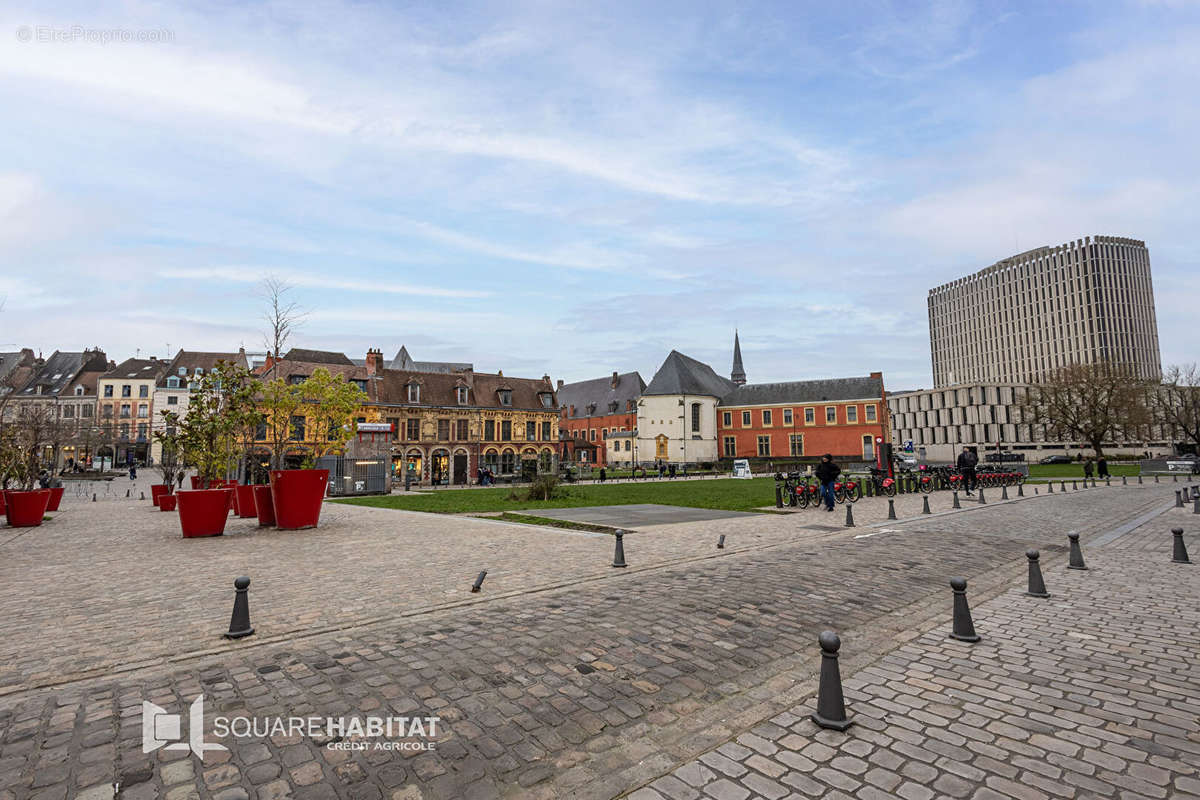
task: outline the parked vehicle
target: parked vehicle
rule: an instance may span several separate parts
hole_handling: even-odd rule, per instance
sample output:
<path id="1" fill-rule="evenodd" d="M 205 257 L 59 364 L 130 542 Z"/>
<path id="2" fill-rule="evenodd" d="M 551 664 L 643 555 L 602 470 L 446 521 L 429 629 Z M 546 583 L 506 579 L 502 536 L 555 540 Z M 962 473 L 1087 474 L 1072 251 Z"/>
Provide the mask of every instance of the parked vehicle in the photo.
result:
<path id="1" fill-rule="evenodd" d="M 1051 455 L 1043 458 L 1039 460 L 1039 464 L 1047 465 L 1048 464 L 1068 464 L 1073 463 L 1072 459 L 1066 455 Z"/>

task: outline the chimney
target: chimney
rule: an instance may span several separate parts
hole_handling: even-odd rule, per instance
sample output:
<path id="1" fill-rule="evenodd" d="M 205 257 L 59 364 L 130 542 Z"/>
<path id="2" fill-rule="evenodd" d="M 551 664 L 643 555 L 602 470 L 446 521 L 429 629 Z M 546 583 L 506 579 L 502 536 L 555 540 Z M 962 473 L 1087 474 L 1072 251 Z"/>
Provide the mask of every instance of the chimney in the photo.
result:
<path id="1" fill-rule="evenodd" d="M 562 379 L 558 379 L 557 382 L 557 391 L 561 391 L 564 385 L 564 380 Z"/>
<path id="2" fill-rule="evenodd" d="M 381 350 L 377 349 L 368 349 L 366 356 L 366 369 L 368 376 L 373 376 L 379 374 L 383 368 L 383 362 Z"/>
<path id="3" fill-rule="evenodd" d="M 615 390 L 619 384 L 619 376 L 617 371 L 612 372 L 611 387 Z"/>

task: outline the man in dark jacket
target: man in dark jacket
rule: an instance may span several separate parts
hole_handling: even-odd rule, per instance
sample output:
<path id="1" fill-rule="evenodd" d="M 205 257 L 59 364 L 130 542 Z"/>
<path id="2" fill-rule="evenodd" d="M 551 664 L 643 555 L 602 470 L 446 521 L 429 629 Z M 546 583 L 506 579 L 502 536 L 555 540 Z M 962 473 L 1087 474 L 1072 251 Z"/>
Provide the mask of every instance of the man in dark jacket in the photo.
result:
<path id="1" fill-rule="evenodd" d="M 1105 456 L 1101 455 L 1097 462 L 1098 472 L 1098 477 L 1102 479 L 1107 479 L 1110 475 L 1108 467 L 1108 463 Z"/>
<path id="2" fill-rule="evenodd" d="M 969 448 L 964 446 L 963 450 L 958 457 L 956 464 L 957 468 L 962 476 L 965 493 L 969 496 L 972 495 L 972 491 L 976 484 L 976 476 L 975 469 L 978 462 L 978 456 Z"/>
<path id="3" fill-rule="evenodd" d="M 815 475 L 820 482 L 821 488 L 821 496 L 827 507 L 827 512 L 832 512 L 834 507 L 835 499 L 834 483 L 841 472 L 840 467 L 832 460 L 832 455 L 827 453 L 821 457 L 823 458 L 814 471 Z"/>

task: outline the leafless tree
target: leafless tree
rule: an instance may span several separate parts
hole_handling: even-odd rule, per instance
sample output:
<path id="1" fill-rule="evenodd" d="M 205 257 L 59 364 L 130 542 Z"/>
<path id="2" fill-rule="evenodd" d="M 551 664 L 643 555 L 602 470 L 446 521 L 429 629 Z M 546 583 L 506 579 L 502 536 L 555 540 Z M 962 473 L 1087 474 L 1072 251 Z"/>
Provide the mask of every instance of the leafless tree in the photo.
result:
<path id="1" fill-rule="evenodd" d="M 294 287 L 273 274 L 269 275 L 262 281 L 262 292 L 268 306 L 262 315 L 267 327 L 264 333 L 264 344 L 272 361 L 265 379 L 270 380 L 274 375 L 274 365 L 282 356 L 282 352 L 293 334 L 300 328 L 307 312 L 289 297 Z"/>
<path id="2" fill-rule="evenodd" d="M 1086 441 L 1099 457 L 1103 455 L 1103 443 L 1142 429 L 1150 422 L 1150 413 L 1146 403 L 1147 385 L 1133 370 L 1121 365 L 1089 364 L 1063 367 L 1029 388 L 1024 400 L 1023 416 L 1032 423 L 1043 425 L 1047 434 L 1059 438 Z"/>
<path id="3" fill-rule="evenodd" d="M 1156 419 L 1169 431 L 1172 436 L 1180 434 L 1200 451 L 1200 367 L 1195 363 L 1187 365 L 1173 365 L 1165 372 L 1162 386 L 1152 394 Z"/>

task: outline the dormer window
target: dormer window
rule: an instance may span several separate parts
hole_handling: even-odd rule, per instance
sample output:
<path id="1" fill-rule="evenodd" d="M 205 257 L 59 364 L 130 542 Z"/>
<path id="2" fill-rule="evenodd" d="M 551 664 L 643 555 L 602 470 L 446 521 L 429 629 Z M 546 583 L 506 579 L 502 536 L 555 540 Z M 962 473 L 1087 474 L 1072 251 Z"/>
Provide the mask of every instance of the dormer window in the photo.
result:
<path id="1" fill-rule="evenodd" d="M 498 392 L 500 403 L 505 406 L 512 406 L 512 389 L 500 389 Z"/>
<path id="2" fill-rule="evenodd" d="M 468 388 L 464 386 L 458 386 L 456 389 L 456 398 L 459 405 L 465 405 L 468 401 Z"/>
<path id="3" fill-rule="evenodd" d="M 408 396 L 408 402 L 413 403 L 420 403 L 420 385 L 415 382 L 411 382 L 407 384 Z"/>
<path id="4" fill-rule="evenodd" d="M 361 390 L 365 392 L 367 387 L 367 383 L 365 379 L 354 379 L 353 381 L 356 386 Z"/>
<path id="5" fill-rule="evenodd" d="M 81 396 L 84 394 L 85 390 L 83 386 L 76 386 L 74 392 L 75 396 Z"/>
<path id="6" fill-rule="evenodd" d="M 592 403 L 587 405 L 587 416 L 594 416 L 596 409 L 596 403 Z"/>
<path id="7" fill-rule="evenodd" d="M 204 369 L 200 367 L 196 367 L 198 368 L 195 368 L 195 375 L 199 376 L 204 374 Z"/>
<path id="8" fill-rule="evenodd" d="M 619 404 L 616 400 L 609 403 L 609 412 L 614 413 L 618 410 Z"/>
<path id="9" fill-rule="evenodd" d="M 186 376 L 187 372 L 187 368 L 183 366 L 179 367 L 178 368 L 178 375 L 181 376 Z"/>
<path id="10" fill-rule="evenodd" d="M 166 384 L 167 388 L 175 389 L 179 388 L 180 384 L 179 378 L 176 376 L 171 376 L 167 378 Z"/>
<path id="11" fill-rule="evenodd" d="M 548 408 L 552 407 L 553 403 L 553 394 L 549 392 L 543 392 L 538 394 L 543 407 Z"/>
<path id="12" fill-rule="evenodd" d="M 298 385 L 304 382 L 306 376 L 297 374 L 293 374 L 288 376 L 288 383 L 291 385 Z"/>

